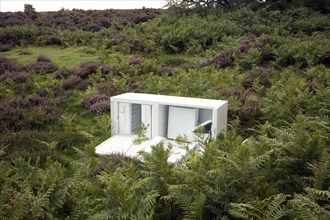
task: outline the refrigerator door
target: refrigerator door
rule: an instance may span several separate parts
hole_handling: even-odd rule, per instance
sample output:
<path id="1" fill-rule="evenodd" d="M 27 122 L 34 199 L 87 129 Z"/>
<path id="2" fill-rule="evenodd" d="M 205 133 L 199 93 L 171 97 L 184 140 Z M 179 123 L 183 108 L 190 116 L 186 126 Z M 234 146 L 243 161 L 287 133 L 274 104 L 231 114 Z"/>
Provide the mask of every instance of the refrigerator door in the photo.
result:
<path id="1" fill-rule="evenodd" d="M 197 126 L 198 120 L 198 109 L 192 108 L 186 108 L 182 107 L 170 106 L 169 108 L 168 129 L 168 138 L 173 139 L 177 138 L 177 136 L 181 136 L 188 135 Z"/>
<path id="2" fill-rule="evenodd" d="M 124 135 L 130 135 L 131 133 L 131 104 L 127 103 L 119 103 L 118 107 L 119 117 L 118 116 L 119 124 L 119 134 Z"/>

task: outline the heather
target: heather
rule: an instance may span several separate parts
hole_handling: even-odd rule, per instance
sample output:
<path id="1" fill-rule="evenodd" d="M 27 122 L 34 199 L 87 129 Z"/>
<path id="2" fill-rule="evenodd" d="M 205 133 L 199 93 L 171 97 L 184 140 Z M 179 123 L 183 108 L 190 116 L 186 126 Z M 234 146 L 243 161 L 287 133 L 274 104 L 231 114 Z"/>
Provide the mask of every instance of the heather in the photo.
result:
<path id="1" fill-rule="evenodd" d="M 67 10 L 40 13 L 32 11 L 0 14 L 0 219 L 9 219 L 328 219 L 330 215 L 329 203 L 330 193 L 330 121 L 330 74 L 329 5 L 324 1 L 266 1 L 262 3 L 254 1 L 182 1 L 170 1 L 170 9 L 112 10 L 97 11 Z M 201 148 L 186 152 L 189 157 L 176 163 L 166 162 L 172 152 L 161 144 L 153 147 L 150 153 L 140 152 L 141 159 L 127 157 L 122 153 L 101 157 L 94 155 L 95 146 L 111 136 L 110 97 L 127 92 L 134 92 L 228 100 L 228 128 L 213 139 L 198 139 Z M 182 148 L 186 149 L 185 143 L 181 142 Z"/>

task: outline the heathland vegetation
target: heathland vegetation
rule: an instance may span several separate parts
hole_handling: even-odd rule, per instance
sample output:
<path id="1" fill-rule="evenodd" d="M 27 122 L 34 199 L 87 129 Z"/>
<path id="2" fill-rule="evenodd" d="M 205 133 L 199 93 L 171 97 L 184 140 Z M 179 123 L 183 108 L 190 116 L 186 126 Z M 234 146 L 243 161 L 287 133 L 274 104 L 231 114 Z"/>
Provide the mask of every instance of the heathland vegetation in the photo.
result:
<path id="1" fill-rule="evenodd" d="M 65 10 L 39 13 L 27 6 L 25 12 L 0 13 L 0 219 L 7 219 L 330 219 L 330 22 L 328 1 L 267 1 L 262 3 L 238 1 L 184 1 L 169 1 L 170 8 L 165 10 L 142 9 L 138 10 L 109 10 L 99 11 Z M 155 146 L 151 153 L 141 153 L 143 161 L 117 154 L 106 157 L 95 157 L 94 147 L 110 136 L 109 96 L 129 92 L 138 92 L 229 100 L 229 128 L 214 139 L 201 142 L 202 147 L 188 160 L 174 164 L 166 162 L 170 152 L 161 145 Z"/>

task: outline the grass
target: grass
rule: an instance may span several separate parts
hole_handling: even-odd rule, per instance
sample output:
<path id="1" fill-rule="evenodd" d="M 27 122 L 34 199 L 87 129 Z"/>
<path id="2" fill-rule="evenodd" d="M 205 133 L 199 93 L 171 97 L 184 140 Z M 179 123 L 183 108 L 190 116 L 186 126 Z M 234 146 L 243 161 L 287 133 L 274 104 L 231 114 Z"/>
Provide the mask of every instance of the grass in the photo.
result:
<path id="1" fill-rule="evenodd" d="M 65 67 L 70 68 L 78 65 L 83 62 L 88 61 L 97 61 L 99 56 L 95 53 L 85 53 L 86 47 L 71 47 L 67 48 L 52 46 L 48 46 L 46 47 L 18 47 L 9 51 L 0 53 L 1 56 L 5 56 L 16 60 L 24 64 L 35 62 L 36 58 L 40 55 L 44 55 L 50 58 L 54 64 L 58 65 L 61 68 Z"/>
<path id="2" fill-rule="evenodd" d="M 5 56 L 12 59 L 16 60 L 21 63 L 26 64 L 30 63 L 35 62 L 39 55 L 44 55 L 50 58 L 52 62 L 61 68 L 70 68 L 75 67 L 82 63 L 89 61 L 100 61 L 102 55 L 95 49 L 87 47 L 70 47 L 64 48 L 60 46 L 48 46 L 42 47 L 32 46 L 30 47 L 18 47 L 6 52 L 0 52 L 0 56 Z M 126 56 L 119 53 L 109 53 L 106 57 L 103 62 L 111 64 L 112 63 L 118 63 L 118 60 L 122 59 L 126 59 L 130 56 Z"/>
<path id="3" fill-rule="evenodd" d="M 17 47 L 9 51 L 4 52 L 0 52 L 0 56 L 4 56 L 18 61 L 23 64 L 27 64 L 35 62 L 39 55 L 44 55 L 50 58 L 54 64 L 55 64 L 60 68 L 72 68 L 77 66 L 82 63 L 89 61 L 95 61 L 110 64 L 117 64 L 130 58 L 135 55 L 125 55 L 121 53 L 109 51 L 107 54 L 103 54 L 94 48 L 78 46 L 76 47 L 66 47 L 66 48 L 59 46 L 30 46 L 28 47 Z M 165 62 L 171 62 L 171 60 L 180 60 L 184 62 L 200 63 L 198 62 L 205 57 L 200 56 L 181 54 L 180 56 L 171 54 L 163 54 L 157 56 L 155 60 Z M 155 59 L 155 56 L 149 57 L 147 55 L 146 59 Z"/>

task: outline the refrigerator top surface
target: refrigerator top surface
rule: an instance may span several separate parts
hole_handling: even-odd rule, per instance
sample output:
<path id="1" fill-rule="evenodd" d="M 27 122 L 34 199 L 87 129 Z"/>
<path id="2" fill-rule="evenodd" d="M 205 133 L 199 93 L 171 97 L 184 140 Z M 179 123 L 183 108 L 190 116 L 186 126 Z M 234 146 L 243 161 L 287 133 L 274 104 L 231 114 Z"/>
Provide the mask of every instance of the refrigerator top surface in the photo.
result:
<path id="1" fill-rule="evenodd" d="M 173 105 L 187 107 L 191 107 L 204 108 L 215 109 L 220 107 L 223 105 L 227 104 L 227 101 L 223 100 L 208 99 L 196 98 L 186 97 L 172 96 L 158 95 L 154 94 L 136 93 L 125 93 L 123 94 L 111 97 L 111 100 L 113 100 L 134 103 L 154 103 L 168 105 Z"/>

